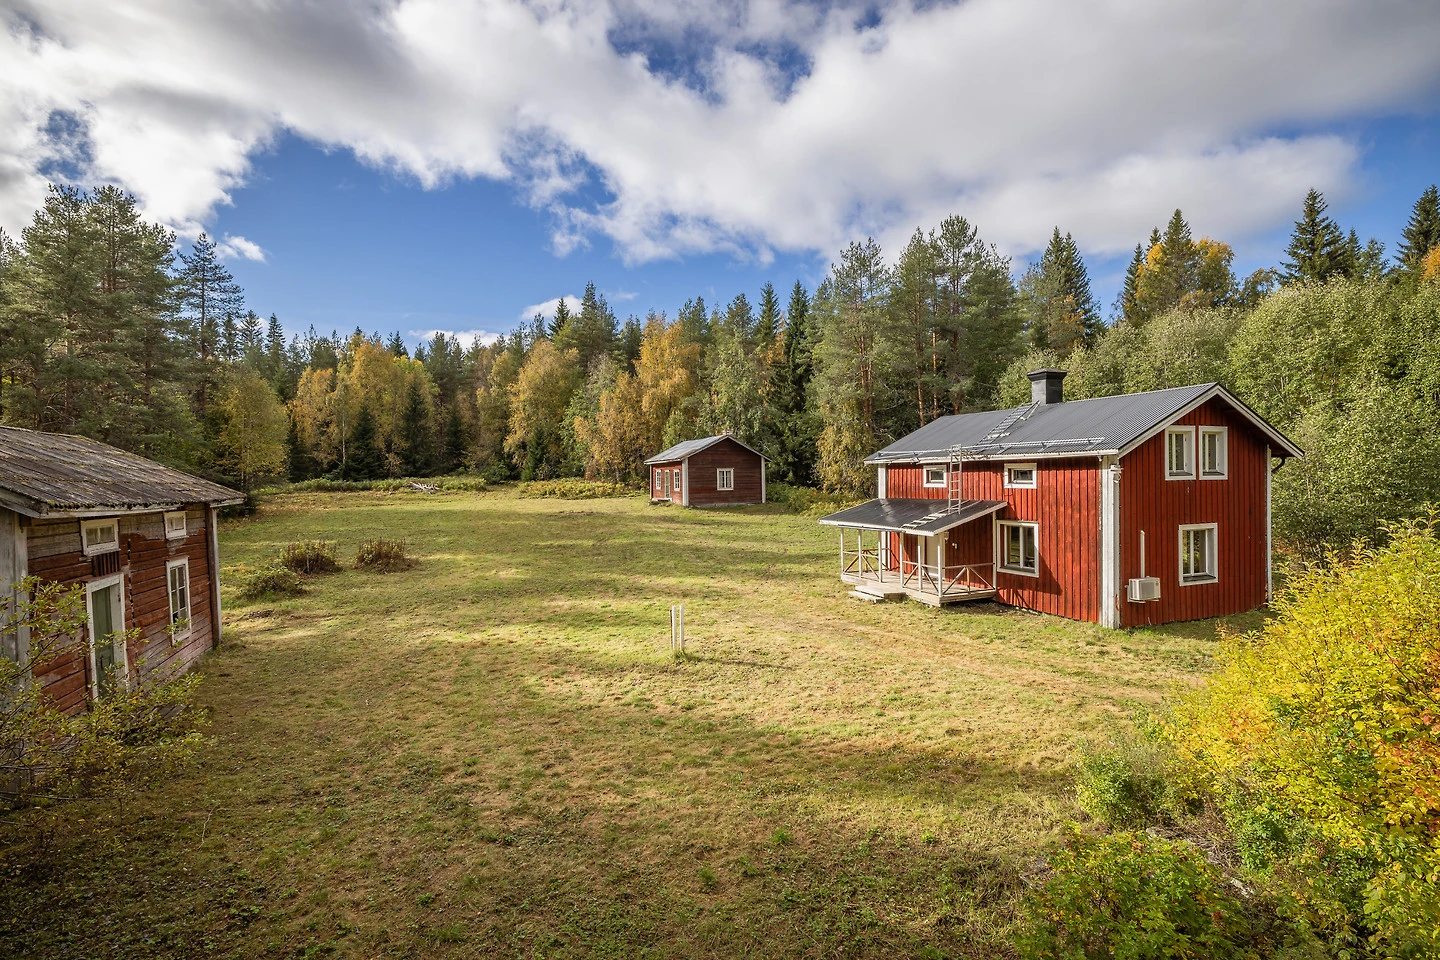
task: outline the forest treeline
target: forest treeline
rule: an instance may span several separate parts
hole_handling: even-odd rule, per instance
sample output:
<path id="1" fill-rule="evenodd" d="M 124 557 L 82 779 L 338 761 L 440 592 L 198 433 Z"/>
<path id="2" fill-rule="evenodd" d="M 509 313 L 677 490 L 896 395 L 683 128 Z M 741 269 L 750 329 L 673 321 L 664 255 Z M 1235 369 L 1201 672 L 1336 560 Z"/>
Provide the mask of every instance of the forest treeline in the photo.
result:
<path id="1" fill-rule="evenodd" d="M 580 476 L 632 481 L 646 455 L 681 439 L 729 430 L 772 457 L 772 479 L 862 495 L 874 486 L 862 456 L 940 415 L 1025 402 L 1024 370 L 1050 364 L 1071 370 L 1065 392 L 1072 399 L 1219 379 L 1305 446 L 1310 456 L 1277 474 L 1277 523 L 1282 536 L 1308 548 L 1372 532 L 1377 521 L 1415 514 L 1422 502 L 1440 500 L 1440 196 L 1432 186 L 1417 200 L 1395 257 L 1335 223 L 1318 191 L 1307 194 L 1282 264 L 1239 278 L 1227 243 L 1193 235 L 1180 210 L 1136 247 L 1119 297 L 1105 317 L 1074 239 L 1056 228 L 1041 257 L 1016 280 L 1012 264 L 959 215 L 915 233 L 892 260 L 872 239 L 847 245 L 813 293 L 797 282 L 784 294 L 766 283 L 753 303 L 743 292 L 722 305 L 691 299 L 676 311 L 620 320 L 592 283 L 575 310 L 565 304 L 493 342 L 467 345 L 440 332 L 411 352 L 399 334 L 287 334 L 275 313 L 262 320 L 204 235 L 181 250 L 171 232 L 142 218 L 133 199 L 119 189 L 55 187 L 18 240 L 0 235 L 0 422 L 84 434 L 248 488 L 261 480 L 432 475 L 464 470 L 496 479 Z"/>

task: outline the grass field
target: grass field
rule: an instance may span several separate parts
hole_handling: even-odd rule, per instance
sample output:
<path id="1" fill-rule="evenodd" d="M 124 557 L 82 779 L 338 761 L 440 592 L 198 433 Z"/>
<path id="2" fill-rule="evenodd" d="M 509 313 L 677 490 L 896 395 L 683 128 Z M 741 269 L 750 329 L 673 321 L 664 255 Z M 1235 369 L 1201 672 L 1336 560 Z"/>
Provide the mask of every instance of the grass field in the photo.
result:
<path id="1" fill-rule="evenodd" d="M 1133 709 L 1206 668 L 1214 625 L 1125 633 L 988 606 L 939 611 L 913 603 L 868 606 L 848 599 L 836 578 L 833 533 L 772 506 L 710 513 L 649 506 L 643 500 L 527 501 L 501 491 L 482 494 L 314 494 L 273 498 L 258 517 L 226 526 L 221 537 L 227 575 L 259 563 L 292 539 L 330 537 L 350 556 L 363 536 L 404 536 L 422 561 L 414 570 L 388 575 L 350 571 L 317 580 L 301 599 L 240 604 L 227 585 L 225 644 L 203 666 L 215 741 L 195 770 L 141 795 L 67 806 L 40 859 L 35 835 L 53 813 L 31 812 L 0 821 L 0 955 L 36 957 L 341 956 L 1000 956 L 1021 879 L 1075 815 L 1068 778 L 1078 743 L 1126 722 Z M 668 605 L 686 602 L 691 655 L 681 663 L 669 657 Z"/>

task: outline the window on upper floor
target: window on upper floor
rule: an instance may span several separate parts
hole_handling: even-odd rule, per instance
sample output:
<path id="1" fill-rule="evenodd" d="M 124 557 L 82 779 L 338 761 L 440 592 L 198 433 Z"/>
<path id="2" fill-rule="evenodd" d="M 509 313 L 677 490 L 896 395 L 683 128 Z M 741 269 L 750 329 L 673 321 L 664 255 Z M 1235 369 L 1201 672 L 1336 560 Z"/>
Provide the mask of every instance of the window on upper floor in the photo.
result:
<path id="1" fill-rule="evenodd" d="M 1193 427 L 1168 427 L 1165 433 L 1166 479 L 1195 479 L 1195 431 Z"/>
<path id="2" fill-rule="evenodd" d="M 118 521 L 114 519 L 82 521 L 82 551 L 87 557 L 118 550 Z"/>
<path id="3" fill-rule="evenodd" d="M 1037 467 L 1035 463 L 1015 463 L 1005 465 L 1004 487 L 1015 489 L 1034 489 L 1037 484 Z"/>
<path id="4" fill-rule="evenodd" d="M 927 488 L 942 488 L 946 486 L 947 478 L 946 468 L 943 466 L 926 466 L 924 469 L 923 486 Z"/>
<path id="5" fill-rule="evenodd" d="M 187 535 L 187 516 L 184 510 L 180 511 L 165 512 L 164 517 L 166 539 L 184 539 Z"/>
<path id="6" fill-rule="evenodd" d="M 1228 476 L 1228 430 L 1224 427 L 1203 427 L 1199 427 L 1199 456 L 1201 477 L 1208 479 L 1222 479 Z"/>

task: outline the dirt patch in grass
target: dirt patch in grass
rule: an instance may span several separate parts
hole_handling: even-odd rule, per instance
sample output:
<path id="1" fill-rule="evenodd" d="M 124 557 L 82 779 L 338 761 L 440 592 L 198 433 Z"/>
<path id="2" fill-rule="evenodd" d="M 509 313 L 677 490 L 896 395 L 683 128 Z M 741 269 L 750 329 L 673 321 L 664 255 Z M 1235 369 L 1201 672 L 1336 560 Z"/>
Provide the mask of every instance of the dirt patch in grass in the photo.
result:
<path id="1" fill-rule="evenodd" d="M 1003 956 L 1018 881 L 1076 813 L 1067 784 L 1077 742 L 1125 721 L 1131 709 L 1204 670 L 1212 640 L 1207 627 L 1120 633 L 990 606 L 949 610 L 850 602 L 835 576 L 832 538 L 810 519 L 765 508 L 707 512 L 651 511 L 637 498 L 569 503 L 499 494 L 396 498 L 357 493 L 275 496 L 260 515 L 221 530 L 226 568 L 253 566 L 293 539 L 324 537 L 348 553 L 367 537 L 402 536 L 422 566 L 383 577 L 342 570 L 293 600 L 240 603 L 226 587 L 227 642 L 204 666 L 217 743 L 198 771 L 141 796 L 0 820 L 0 955 L 153 957 L 230 956 Z M 685 602 L 690 658 L 669 656 L 668 606 Z"/>

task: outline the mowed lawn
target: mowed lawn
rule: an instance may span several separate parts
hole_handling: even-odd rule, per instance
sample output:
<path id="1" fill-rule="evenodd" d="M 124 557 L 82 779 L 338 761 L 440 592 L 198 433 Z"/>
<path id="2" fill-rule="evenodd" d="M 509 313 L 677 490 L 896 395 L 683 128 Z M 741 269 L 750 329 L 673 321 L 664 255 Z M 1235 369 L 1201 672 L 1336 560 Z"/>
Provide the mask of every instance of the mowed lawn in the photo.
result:
<path id="1" fill-rule="evenodd" d="M 221 539 L 227 576 L 225 645 L 205 662 L 201 701 L 212 713 L 215 742 L 195 768 L 136 797 L 69 805 L 37 863 L 35 812 L 0 820 L 0 955 L 33 957 L 379 956 L 1004 956 L 1022 879 L 1076 815 L 1069 778 L 1081 743 L 1128 722 L 1135 709 L 1205 670 L 1213 644 L 1213 623 L 1126 634 L 987 605 L 938 611 L 915 603 L 871 605 L 849 600 L 837 579 L 834 532 L 772 506 L 709 512 L 650 506 L 640 498 L 580 501 L 524 500 L 505 490 L 481 494 L 293 495 L 269 499 L 258 517 L 225 526 Z M 347 560 L 362 537 L 403 536 L 421 560 L 414 570 L 389 576 L 352 570 L 316 580 L 298 600 L 238 603 L 233 577 L 297 538 L 336 539 Z M 668 606 L 685 602 L 691 655 L 680 663 L 670 657 Z"/>

